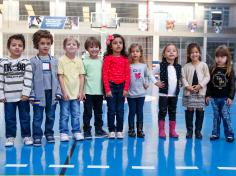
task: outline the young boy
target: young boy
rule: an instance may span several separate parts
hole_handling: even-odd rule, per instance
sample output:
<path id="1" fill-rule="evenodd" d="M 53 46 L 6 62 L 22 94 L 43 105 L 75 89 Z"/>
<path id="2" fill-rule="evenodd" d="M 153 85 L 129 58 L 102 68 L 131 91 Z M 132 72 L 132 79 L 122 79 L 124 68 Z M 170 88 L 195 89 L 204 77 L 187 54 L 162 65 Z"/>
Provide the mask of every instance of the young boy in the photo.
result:
<path id="1" fill-rule="evenodd" d="M 106 137 L 107 133 L 102 129 L 103 124 L 102 115 L 103 95 L 102 74 L 102 66 L 103 62 L 102 58 L 98 55 L 100 51 L 101 47 L 100 41 L 94 37 L 90 37 L 86 40 L 85 44 L 85 48 L 88 52 L 89 53 L 89 57 L 83 60 L 85 71 L 85 84 L 84 89 L 85 93 L 84 108 L 83 119 L 84 127 L 83 125 L 85 139 L 92 139 L 90 121 L 92 117 L 92 110 L 94 110 L 94 114 L 95 120 L 94 119 L 95 132 L 95 136 L 100 137 Z"/>
<path id="2" fill-rule="evenodd" d="M 42 142 L 41 141 L 43 134 L 41 127 L 43 119 L 43 115 L 44 109 L 46 114 L 45 126 L 45 130 L 44 135 L 46 136 L 47 142 L 51 143 L 55 142 L 53 129 L 55 117 L 56 103 L 56 99 L 61 96 L 61 92 L 57 75 L 57 71 L 58 67 L 57 60 L 49 54 L 50 47 L 53 43 L 53 37 L 49 31 L 45 30 L 39 30 L 33 34 L 33 40 L 34 48 L 38 50 L 38 54 L 31 59 L 32 68 L 33 72 L 33 83 L 30 100 L 33 102 L 33 109 L 34 113 L 33 122 L 33 132 L 34 146 L 41 146 Z"/>
<path id="3" fill-rule="evenodd" d="M 21 126 L 21 134 L 23 141 L 25 145 L 32 145 L 31 133 L 30 126 L 30 107 L 28 99 L 31 90 L 32 76 L 32 70 L 30 60 L 21 55 L 25 48 L 25 40 L 23 34 L 17 34 L 9 37 L 7 43 L 7 47 L 11 56 L 4 58 L 0 61 L 0 102 L 4 102 L 5 106 L 5 117 L 6 141 L 5 146 L 9 147 L 14 145 L 14 140 L 16 136 L 16 131 L 17 127 L 16 122 L 16 110 L 18 106 L 20 124 Z"/>
<path id="4" fill-rule="evenodd" d="M 60 122 L 59 126 L 60 130 L 60 141 L 69 141 L 68 132 L 69 134 L 68 125 L 68 121 L 71 114 L 71 122 L 73 137 L 76 140 L 83 140 L 84 138 L 81 132 L 80 127 L 80 100 L 83 100 L 84 73 L 84 69 L 83 65 L 82 60 L 76 57 L 77 52 L 79 48 L 79 41 L 71 37 L 64 40 L 63 45 L 66 54 L 59 59 L 59 65 L 58 69 L 59 79 L 63 94 L 63 98 L 60 102 L 60 106 L 61 110 L 60 115 Z"/>

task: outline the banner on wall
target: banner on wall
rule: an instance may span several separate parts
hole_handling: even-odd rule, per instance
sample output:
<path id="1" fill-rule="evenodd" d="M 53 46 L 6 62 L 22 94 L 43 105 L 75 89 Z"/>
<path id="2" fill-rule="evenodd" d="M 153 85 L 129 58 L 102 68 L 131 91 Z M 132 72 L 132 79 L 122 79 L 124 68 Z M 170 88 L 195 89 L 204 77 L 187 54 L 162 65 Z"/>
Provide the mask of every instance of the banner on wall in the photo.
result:
<path id="1" fill-rule="evenodd" d="M 79 27 L 79 17 L 65 17 L 41 16 L 29 16 L 28 19 L 28 27 L 34 29 L 68 29 L 72 30 L 80 28 Z"/>

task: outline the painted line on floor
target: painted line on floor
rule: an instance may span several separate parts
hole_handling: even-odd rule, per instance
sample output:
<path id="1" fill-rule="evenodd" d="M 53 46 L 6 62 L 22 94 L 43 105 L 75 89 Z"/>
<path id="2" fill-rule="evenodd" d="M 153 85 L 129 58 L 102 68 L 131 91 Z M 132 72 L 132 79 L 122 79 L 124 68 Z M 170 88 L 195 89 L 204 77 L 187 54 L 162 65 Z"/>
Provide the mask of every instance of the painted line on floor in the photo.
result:
<path id="1" fill-rule="evenodd" d="M 94 169 L 108 169 L 111 167 L 107 165 L 88 165 L 87 168 Z"/>
<path id="2" fill-rule="evenodd" d="M 6 164 L 5 167 L 16 167 L 14 168 L 26 167 L 29 165 L 27 164 Z"/>
<path id="3" fill-rule="evenodd" d="M 153 166 L 132 166 L 132 169 L 147 170 L 153 170 L 156 168 Z"/>
<path id="4" fill-rule="evenodd" d="M 197 170 L 200 169 L 196 166 L 176 166 L 176 169 L 179 170 Z"/>
<path id="5" fill-rule="evenodd" d="M 74 165 L 64 165 L 54 164 L 50 164 L 49 167 L 52 168 L 74 168 Z"/>
<path id="6" fill-rule="evenodd" d="M 236 170 L 236 167 L 216 167 L 220 170 Z"/>

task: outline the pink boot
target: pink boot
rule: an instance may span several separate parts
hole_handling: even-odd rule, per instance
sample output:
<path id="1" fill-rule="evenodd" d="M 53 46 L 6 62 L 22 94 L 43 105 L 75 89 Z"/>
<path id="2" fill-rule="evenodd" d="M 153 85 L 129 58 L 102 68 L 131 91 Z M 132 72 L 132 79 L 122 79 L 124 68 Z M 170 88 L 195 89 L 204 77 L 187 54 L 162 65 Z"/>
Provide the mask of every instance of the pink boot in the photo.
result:
<path id="1" fill-rule="evenodd" d="M 165 121 L 164 120 L 160 120 L 158 121 L 159 131 L 159 137 L 162 138 L 166 138 L 165 129 Z"/>
<path id="2" fill-rule="evenodd" d="M 176 121 L 169 121 L 169 133 L 170 137 L 174 138 L 178 138 L 180 136 L 176 133 L 175 129 L 176 123 Z"/>

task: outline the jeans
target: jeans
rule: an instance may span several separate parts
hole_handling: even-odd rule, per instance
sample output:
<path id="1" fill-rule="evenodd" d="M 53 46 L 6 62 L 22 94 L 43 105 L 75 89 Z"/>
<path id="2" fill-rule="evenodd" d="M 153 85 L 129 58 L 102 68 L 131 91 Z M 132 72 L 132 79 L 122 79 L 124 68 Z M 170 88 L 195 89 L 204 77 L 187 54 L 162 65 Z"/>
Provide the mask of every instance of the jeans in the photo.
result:
<path id="1" fill-rule="evenodd" d="M 71 115 L 71 119 L 72 133 L 76 133 L 81 132 L 80 129 L 80 101 L 76 99 L 77 100 L 70 100 L 66 101 L 62 100 L 60 102 L 60 118 L 59 127 L 60 133 L 64 133 L 68 134 L 69 133 L 68 124 L 69 118 Z"/>
<path id="2" fill-rule="evenodd" d="M 33 138 L 36 139 L 38 138 L 41 139 L 43 135 L 43 132 L 41 127 L 43 119 L 43 114 L 45 108 L 46 119 L 45 122 L 45 133 L 44 131 L 45 136 L 52 136 L 54 133 L 53 129 L 55 118 L 55 116 L 56 104 L 52 105 L 52 91 L 50 90 L 45 90 L 46 106 L 44 107 L 36 105 L 33 106 L 33 112 L 34 110 L 33 117 Z"/>
<path id="3" fill-rule="evenodd" d="M 129 127 L 130 128 L 134 129 L 134 119 L 136 114 L 137 119 L 137 123 L 143 123 L 143 109 L 145 97 L 139 97 L 137 98 L 127 98 L 128 101 L 129 111 L 128 119 Z"/>
<path id="4" fill-rule="evenodd" d="M 160 96 L 159 99 L 159 110 L 158 119 L 161 120 L 165 120 L 165 116 L 167 115 L 167 110 L 168 112 L 170 122 L 171 121 L 175 121 L 176 119 L 176 113 L 177 103 L 178 97 L 170 97 Z"/>
<path id="5" fill-rule="evenodd" d="M 213 129 L 212 134 L 215 135 L 220 136 L 220 130 L 221 118 L 223 121 L 224 131 L 225 137 L 232 136 L 234 136 L 230 115 L 230 107 L 226 102 L 227 98 L 212 98 L 211 102 L 213 109 L 214 114 L 213 123 Z"/>
<path id="6" fill-rule="evenodd" d="M 92 110 L 94 110 L 94 118 L 95 116 L 94 122 L 95 130 L 99 130 L 102 129 L 103 124 L 102 113 L 103 99 L 103 95 L 90 95 L 86 94 L 86 98 L 84 102 L 84 106 L 83 121 L 83 127 L 84 131 L 89 131 L 91 130 L 90 121 L 92 117 Z"/>
<path id="7" fill-rule="evenodd" d="M 5 134 L 6 138 L 11 137 L 16 137 L 16 133 L 17 127 L 16 122 L 17 124 L 16 117 L 16 110 L 18 106 L 20 124 L 21 128 L 21 136 L 24 137 L 29 137 L 31 136 L 30 119 L 30 106 L 28 101 L 19 101 L 17 102 L 6 102 L 4 107 L 5 109 L 5 120 L 6 132 Z"/>
<path id="8" fill-rule="evenodd" d="M 112 93 L 112 97 L 106 97 L 108 109 L 107 115 L 108 121 L 108 126 L 109 132 L 113 132 L 118 131 L 116 132 L 121 132 L 123 131 L 124 115 L 124 103 L 125 99 L 123 95 L 124 83 L 119 84 L 115 84 L 111 82 L 110 83 L 110 88 Z M 116 119 L 116 127 L 115 124 L 115 117 Z"/>

